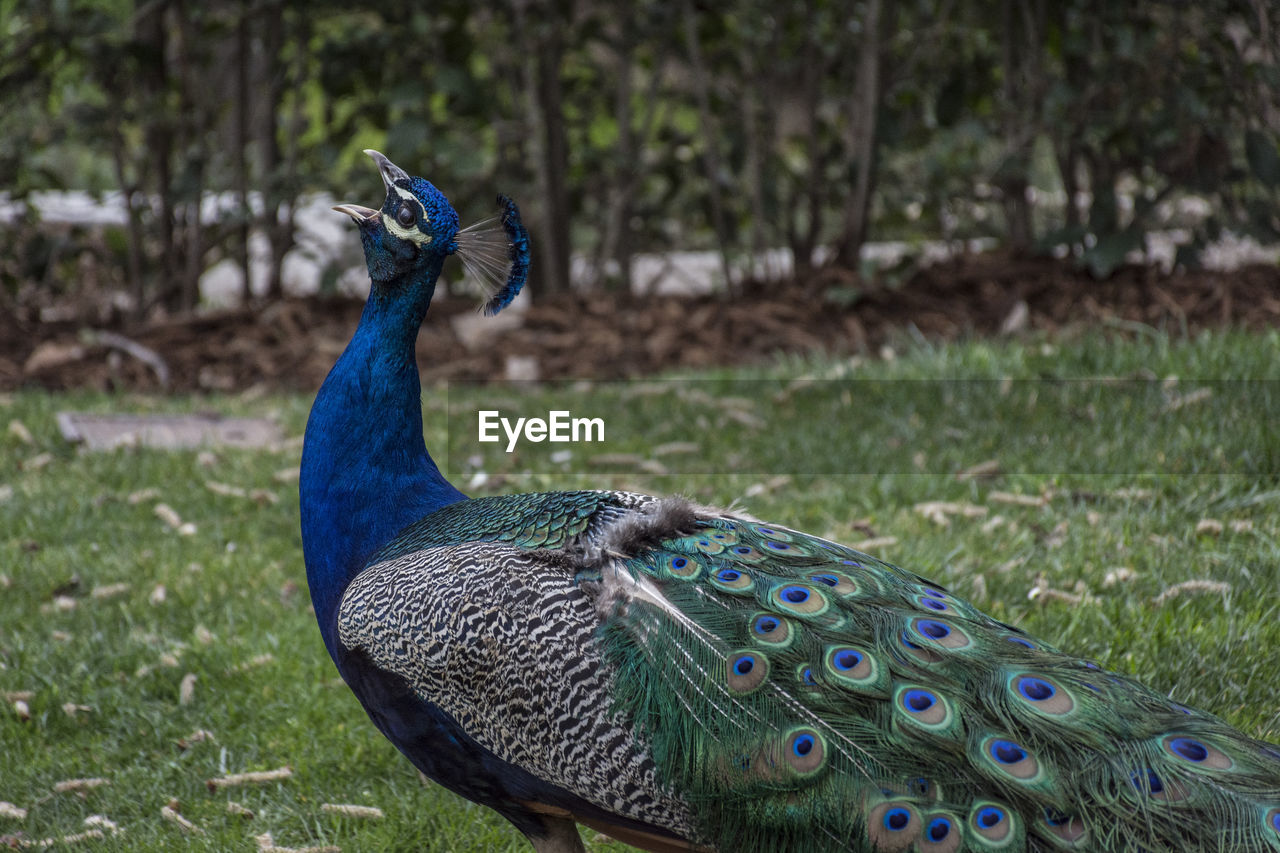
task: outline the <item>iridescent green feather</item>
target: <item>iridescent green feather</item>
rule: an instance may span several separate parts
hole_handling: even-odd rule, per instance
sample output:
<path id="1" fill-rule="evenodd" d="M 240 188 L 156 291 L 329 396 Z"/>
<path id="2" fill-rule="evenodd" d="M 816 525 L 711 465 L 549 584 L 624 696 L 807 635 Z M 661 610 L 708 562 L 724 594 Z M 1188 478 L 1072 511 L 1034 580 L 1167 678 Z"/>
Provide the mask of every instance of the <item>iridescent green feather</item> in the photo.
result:
<path id="1" fill-rule="evenodd" d="M 639 599 L 617 606 L 601 635 L 609 658 L 619 669 L 613 706 L 647 733 L 660 769 L 701 816 L 701 830 L 720 850 L 799 851 L 874 850 L 1280 850 L 1280 829 L 1269 824 L 1271 808 L 1280 808 L 1280 751 L 1237 733 L 1211 716 L 1188 710 L 1128 679 L 1109 674 L 1021 634 L 910 572 L 832 543 L 771 525 L 720 517 L 627 558 L 626 571 L 652 582 L 666 605 Z"/>

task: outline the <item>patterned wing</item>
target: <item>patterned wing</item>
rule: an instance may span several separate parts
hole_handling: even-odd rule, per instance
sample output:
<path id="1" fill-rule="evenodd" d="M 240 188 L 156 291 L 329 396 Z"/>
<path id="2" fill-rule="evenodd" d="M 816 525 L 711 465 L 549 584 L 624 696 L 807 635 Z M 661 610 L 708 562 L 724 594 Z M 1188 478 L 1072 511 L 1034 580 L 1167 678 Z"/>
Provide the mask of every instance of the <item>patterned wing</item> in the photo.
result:
<path id="1" fill-rule="evenodd" d="M 1179 705 L 1126 678 L 1102 671 L 992 619 L 919 576 L 836 544 L 783 528 L 739 518 L 654 504 L 648 529 L 637 523 L 599 546 L 597 605 L 606 619 L 605 658 L 618 669 L 613 706 L 646 733 L 662 778 L 681 792 L 696 815 L 699 833 L 722 850 L 1086 850 L 1280 851 L 1280 749 L 1245 737 L 1212 716 Z"/>
<path id="2" fill-rule="evenodd" d="M 606 712 L 613 681 L 593 639 L 599 621 L 592 603 L 574 583 L 574 572 L 544 551 L 533 551 L 500 542 L 471 541 L 453 545 L 435 545 L 389 558 L 368 568 L 351 583 L 341 602 L 338 619 L 340 641 L 348 648 L 361 650 L 381 669 L 403 676 L 423 699 L 445 710 L 482 746 L 504 760 L 609 812 L 682 834 L 690 830 L 685 807 L 657 782 L 655 767 L 633 727 Z"/>

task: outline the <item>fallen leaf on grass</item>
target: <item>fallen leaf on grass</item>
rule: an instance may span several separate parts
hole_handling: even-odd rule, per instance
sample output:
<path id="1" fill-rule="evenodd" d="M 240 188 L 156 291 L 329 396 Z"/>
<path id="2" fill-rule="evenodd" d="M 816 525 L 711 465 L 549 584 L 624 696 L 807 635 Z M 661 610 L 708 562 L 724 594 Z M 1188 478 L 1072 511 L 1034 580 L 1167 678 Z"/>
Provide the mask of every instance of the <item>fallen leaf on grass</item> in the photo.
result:
<path id="1" fill-rule="evenodd" d="M 161 808 L 161 817 L 169 821 L 174 823 L 185 832 L 201 835 L 205 834 L 203 829 L 199 827 L 180 814 L 173 805 L 175 801 L 171 801 L 171 803 Z"/>
<path id="2" fill-rule="evenodd" d="M 381 808 L 351 804 L 344 804 L 322 803 L 321 808 L 322 812 L 342 815 L 348 817 L 367 819 L 380 819 L 385 816 Z"/>
<path id="3" fill-rule="evenodd" d="M 72 792 L 82 792 L 110 784 L 109 779 L 98 777 L 91 777 L 89 778 L 77 778 L 60 781 L 54 784 L 53 789 L 57 793 Z"/>
<path id="4" fill-rule="evenodd" d="M 229 775 L 213 779 L 207 780 L 206 784 L 211 792 L 221 788 L 236 787 L 248 784 L 256 784 L 287 779 L 291 777 L 292 771 L 290 767 L 286 766 L 274 770 L 249 772 Z"/>
<path id="5" fill-rule="evenodd" d="M 126 501 L 131 505 L 136 505 L 145 501 L 153 499 L 159 496 L 159 490 L 155 488 L 147 488 L 135 491 L 129 494 Z"/>
<path id="6" fill-rule="evenodd" d="M 340 848 L 332 845 L 326 846 L 294 848 L 275 846 L 271 833 L 264 833 L 255 837 L 259 853 L 340 853 Z"/>
<path id="7" fill-rule="evenodd" d="M 957 515 L 967 518 L 981 517 L 987 514 L 989 508 L 968 503 L 941 501 L 929 501 L 915 504 L 914 510 L 937 525 L 944 527 L 950 526 L 950 517 Z"/>
<path id="8" fill-rule="evenodd" d="M 1229 583 L 1217 581 L 1194 579 L 1176 584 L 1167 588 L 1151 600 L 1153 606 L 1160 607 L 1166 602 L 1183 594 L 1228 593 L 1233 589 Z"/>
<path id="9" fill-rule="evenodd" d="M 192 522 L 184 522 L 179 514 L 167 504 L 162 502 L 156 504 L 153 511 L 158 518 L 176 531 L 180 535 L 194 535 L 198 530 Z"/>
<path id="10" fill-rule="evenodd" d="M 1194 532 L 1198 535 L 1208 534 L 1215 537 L 1221 535 L 1224 529 L 1223 523 L 1219 520 L 1208 518 L 1200 520 L 1197 524 Z"/>
<path id="11" fill-rule="evenodd" d="M 0 801 L 0 817 L 21 820 L 25 820 L 27 816 L 27 810 L 6 801 Z"/>
<path id="12" fill-rule="evenodd" d="M 178 740 L 177 744 L 179 748 L 185 750 L 189 748 L 193 745 L 207 740 L 216 743 L 216 739 L 212 733 L 203 729 L 197 729 L 187 736 Z"/>
<path id="13" fill-rule="evenodd" d="M 1029 507 L 1045 507 L 1048 503 L 1050 498 L 1046 495 L 1030 495 L 998 491 L 994 491 L 987 494 L 987 499 L 992 502 Z"/>
<path id="14" fill-rule="evenodd" d="M 130 588 L 129 583 L 118 583 L 95 586 L 91 592 L 91 597 L 97 600 L 103 600 L 127 593 Z"/>
<path id="15" fill-rule="evenodd" d="M 231 674 L 240 673 L 265 665 L 274 661 L 274 656 L 269 653 L 264 653 L 256 656 L 246 661 L 242 662 L 227 670 L 227 674 Z"/>
<path id="16" fill-rule="evenodd" d="M 21 420 L 14 419 L 9 422 L 8 427 L 8 433 L 13 436 L 19 441 L 29 445 L 34 443 L 34 439 L 30 431 Z"/>

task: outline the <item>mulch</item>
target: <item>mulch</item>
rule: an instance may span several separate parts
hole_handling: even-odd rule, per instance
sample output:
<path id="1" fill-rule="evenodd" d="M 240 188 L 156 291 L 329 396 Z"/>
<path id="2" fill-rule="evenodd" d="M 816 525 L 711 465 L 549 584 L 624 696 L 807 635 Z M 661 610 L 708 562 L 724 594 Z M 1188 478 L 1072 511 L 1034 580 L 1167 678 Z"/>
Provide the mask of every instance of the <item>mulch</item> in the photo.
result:
<path id="1" fill-rule="evenodd" d="M 895 286 L 863 285 L 852 272 L 826 269 L 808 282 L 752 283 L 739 296 L 642 296 L 605 292 L 540 295 L 517 327 L 502 318 L 474 322 L 475 302 L 443 297 L 433 305 L 418 341 L 418 359 L 425 380 L 518 377 L 607 379 L 641 376 L 668 369 L 725 366 L 766 360 L 781 352 L 875 353 L 906 335 L 942 342 L 968 336 L 1015 335 L 1102 326 L 1124 335 L 1146 326 L 1186 335 L 1208 328 L 1262 329 L 1280 327 L 1280 267 L 1259 265 L 1228 272 L 1195 271 L 1166 274 L 1149 267 L 1126 267 L 1100 282 L 1060 261 L 993 254 L 964 257 L 923 269 Z M 163 391 L 239 391 L 251 388 L 316 390 L 357 324 L 362 303 L 354 299 L 310 297 L 158 321 L 135 327 L 92 325 L 71 321 L 40 323 L 0 312 L 0 391 L 21 388 Z M 123 338 L 160 358 L 145 358 L 121 343 Z M 481 333 L 459 335 L 459 325 L 469 325 Z"/>

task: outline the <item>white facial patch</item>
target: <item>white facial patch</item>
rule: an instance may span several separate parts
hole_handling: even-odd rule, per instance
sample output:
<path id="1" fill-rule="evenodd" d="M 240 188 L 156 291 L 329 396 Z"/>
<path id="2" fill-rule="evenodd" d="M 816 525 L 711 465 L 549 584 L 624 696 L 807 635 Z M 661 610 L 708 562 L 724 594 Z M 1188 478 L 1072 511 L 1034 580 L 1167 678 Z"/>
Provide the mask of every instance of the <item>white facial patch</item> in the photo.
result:
<path id="1" fill-rule="evenodd" d="M 423 245 L 431 244 L 432 236 L 424 233 L 416 226 L 407 228 L 399 224 L 394 217 L 389 215 L 384 211 L 381 216 L 384 227 L 396 237 Z M 393 184 L 391 188 L 415 210 L 421 212 L 424 211 L 421 204 L 411 192 Z M 429 225 L 431 220 L 423 212 L 422 217 L 423 223 Z"/>

